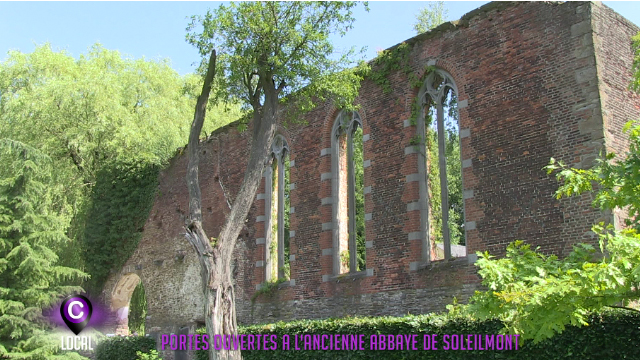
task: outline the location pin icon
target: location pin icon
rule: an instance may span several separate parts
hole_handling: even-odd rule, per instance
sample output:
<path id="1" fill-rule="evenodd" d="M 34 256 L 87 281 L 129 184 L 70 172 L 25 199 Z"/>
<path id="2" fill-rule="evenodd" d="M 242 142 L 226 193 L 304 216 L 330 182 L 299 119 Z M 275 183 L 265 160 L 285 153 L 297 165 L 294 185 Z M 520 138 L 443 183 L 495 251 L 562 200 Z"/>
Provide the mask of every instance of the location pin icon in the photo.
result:
<path id="1" fill-rule="evenodd" d="M 70 330 L 77 335 L 84 329 L 89 322 L 92 314 L 92 304 L 84 295 L 72 295 L 63 300 L 60 309 L 63 320 Z"/>

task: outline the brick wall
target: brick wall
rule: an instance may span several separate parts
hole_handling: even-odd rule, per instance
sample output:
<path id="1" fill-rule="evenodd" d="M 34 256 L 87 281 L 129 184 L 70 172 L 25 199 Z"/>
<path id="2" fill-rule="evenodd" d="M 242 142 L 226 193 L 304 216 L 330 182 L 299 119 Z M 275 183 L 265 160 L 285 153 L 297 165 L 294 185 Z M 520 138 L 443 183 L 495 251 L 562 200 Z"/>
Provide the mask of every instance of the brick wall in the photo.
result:
<path id="1" fill-rule="evenodd" d="M 410 205 L 419 199 L 418 184 L 411 175 L 418 173 L 418 154 L 410 151 L 417 127 L 410 122 L 411 106 L 418 93 L 402 70 L 390 75 L 391 93 L 370 81 L 363 82 L 358 101 L 363 124 L 365 172 L 366 254 L 366 271 L 356 276 L 333 276 L 332 204 L 324 199 L 331 198 L 331 129 L 340 110 L 326 102 L 304 116 L 305 124 L 278 129 L 290 145 L 291 216 L 291 282 L 282 284 L 280 289 L 251 301 L 252 296 L 264 278 L 264 267 L 256 266 L 265 257 L 265 247 L 256 240 L 264 236 L 264 224 L 258 217 L 264 214 L 264 200 L 256 199 L 238 243 L 236 267 L 238 322 L 246 324 L 298 318 L 320 318 L 350 314 L 398 315 L 442 310 L 455 297 L 464 301 L 480 283 L 473 264 L 476 251 L 487 250 L 500 256 L 509 242 L 521 238 L 547 252 L 565 256 L 575 242 L 596 241 L 589 227 L 598 220 L 611 220 L 613 216 L 591 209 L 589 195 L 560 201 L 553 196 L 558 184 L 542 170 L 552 157 L 574 166 L 589 167 L 602 148 L 622 154 L 627 146 L 620 131 L 626 120 L 639 117 L 640 98 L 627 91 L 632 57 L 629 38 L 639 29 L 603 5 L 588 3 L 489 3 L 458 20 L 406 41 L 412 45 L 410 68 L 419 75 L 431 64 L 451 73 L 458 89 L 467 247 L 469 256 L 423 266 L 420 258 L 422 242 L 413 235 L 420 230 L 420 212 Z M 149 304 L 148 328 L 161 333 L 177 332 L 179 327 L 203 322 L 198 262 L 182 231 L 188 208 L 188 192 L 185 184 L 186 154 L 180 154 L 161 175 L 159 193 L 138 248 L 119 274 L 114 274 L 105 288 L 106 300 L 121 276 L 134 271 L 143 280 Z M 205 230 L 215 238 L 244 177 L 250 131 L 239 133 L 231 125 L 216 132 L 203 143 L 200 172 Z"/>
<path id="2" fill-rule="evenodd" d="M 592 19 L 593 37 L 598 75 L 598 82 L 604 127 L 605 131 L 606 151 L 614 153 L 618 156 L 624 156 L 629 146 L 628 137 L 622 130 L 625 123 L 630 120 L 640 120 L 640 97 L 635 93 L 628 91 L 629 81 L 632 75 L 632 64 L 633 58 L 628 55 L 632 51 L 630 38 L 638 33 L 638 27 L 601 3 L 595 3 L 592 12 Z M 615 223 L 618 228 L 624 226 L 625 213 L 615 210 Z"/>

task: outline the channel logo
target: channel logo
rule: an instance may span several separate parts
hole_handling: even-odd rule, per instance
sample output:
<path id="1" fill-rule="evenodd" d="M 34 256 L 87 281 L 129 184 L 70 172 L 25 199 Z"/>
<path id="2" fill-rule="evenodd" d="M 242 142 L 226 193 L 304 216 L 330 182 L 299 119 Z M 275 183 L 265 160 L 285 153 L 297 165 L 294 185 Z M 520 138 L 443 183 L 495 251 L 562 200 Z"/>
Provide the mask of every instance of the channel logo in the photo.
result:
<path id="1" fill-rule="evenodd" d="M 86 327 L 90 320 L 93 310 L 92 305 L 88 298 L 82 295 L 72 295 L 63 300 L 60 308 L 60 312 L 63 320 L 67 326 L 73 333 L 77 335 Z"/>

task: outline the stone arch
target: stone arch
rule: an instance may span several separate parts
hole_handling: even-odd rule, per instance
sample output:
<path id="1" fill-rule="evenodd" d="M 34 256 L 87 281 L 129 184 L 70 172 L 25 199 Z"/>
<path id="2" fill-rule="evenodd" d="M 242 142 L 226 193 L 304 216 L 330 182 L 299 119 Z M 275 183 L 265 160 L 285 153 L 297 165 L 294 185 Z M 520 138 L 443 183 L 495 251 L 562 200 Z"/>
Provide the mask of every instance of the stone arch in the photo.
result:
<path id="1" fill-rule="evenodd" d="M 120 277 L 111 294 L 110 303 L 110 309 L 115 314 L 117 323 L 116 328 L 116 335 L 129 335 L 128 321 L 130 300 L 135 289 L 142 281 L 138 274 L 134 273 L 128 273 Z"/>

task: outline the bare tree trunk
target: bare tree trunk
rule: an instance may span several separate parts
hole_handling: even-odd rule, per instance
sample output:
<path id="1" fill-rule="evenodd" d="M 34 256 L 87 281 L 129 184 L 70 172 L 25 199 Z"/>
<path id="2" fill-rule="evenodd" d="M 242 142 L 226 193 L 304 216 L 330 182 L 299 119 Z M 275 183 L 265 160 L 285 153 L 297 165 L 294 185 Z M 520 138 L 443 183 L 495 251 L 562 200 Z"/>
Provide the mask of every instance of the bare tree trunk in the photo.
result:
<path id="1" fill-rule="evenodd" d="M 263 170 L 268 158 L 268 151 L 274 136 L 276 127 L 277 97 L 275 86 L 271 83 L 263 85 L 265 90 L 265 105 L 260 107 L 254 106 L 252 139 L 249 159 L 243 182 L 217 240 L 215 248 L 211 246 L 209 239 L 202 226 L 201 197 L 198 177 L 199 155 L 199 137 L 204 121 L 208 99 L 216 69 L 216 52 L 212 51 L 201 95 L 199 96 L 189 138 L 189 162 L 187 174 L 189 193 L 190 221 L 186 230 L 186 237 L 196 250 L 201 266 L 201 273 L 205 298 L 205 323 L 211 343 L 209 354 L 209 359 L 241 359 L 241 351 L 233 348 L 216 350 L 214 346 L 214 335 L 237 335 L 237 328 L 234 285 L 231 270 L 231 264 L 234 248 L 259 186 Z"/>

